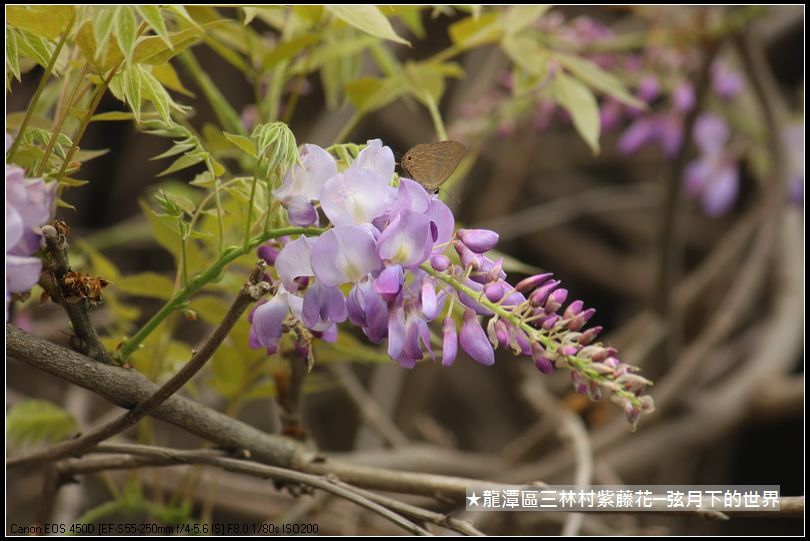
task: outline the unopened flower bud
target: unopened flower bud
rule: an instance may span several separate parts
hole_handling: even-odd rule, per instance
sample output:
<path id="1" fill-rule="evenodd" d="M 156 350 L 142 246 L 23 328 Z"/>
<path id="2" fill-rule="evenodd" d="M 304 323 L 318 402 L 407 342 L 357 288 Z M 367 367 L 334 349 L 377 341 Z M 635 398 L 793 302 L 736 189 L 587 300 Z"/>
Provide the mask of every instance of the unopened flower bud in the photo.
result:
<path id="1" fill-rule="evenodd" d="M 492 249 L 498 242 L 499 236 L 496 232 L 484 229 L 458 229 L 457 234 L 458 238 L 472 251 L 478 254 L 482 254 Z"/>
<path id="2" fill-rule="evenodd" d="M 542 274 L 534 275 L 526 278 L 519 282 L 515 287 L 517 291 L 522 292 L 532 291 L 549 280 L 553 274 L 551 273 L 544 273 Z"/>
<path id="3" fill-rule="evenodd" d="M 488 300 L 492 302 L 496 302 L 500 301 L 503 296 L 505 292 L 505 288 L 501 282 L 493 282 L 495 283 L 490 283 L 485 286 L 484 289 L 485 294 Z"/>
<path id="4" fill-rule="evenodd" d="M 554 365 L 551 359 L 546 356 L 546 352 L 540 344 L 534 343 L 531 348 L 532 357 L 537 369 L 544 374 L 550 374 L 554 372 Z"/>
<path id="5" fill-rule="evenodd" d="M 434 254 L 430 256 L 430 263 L 432 268 L 437 271 L 443 272 L 449 268 L 451 264 L 451 260 L 443 254 Z"/>
<path id="6" fill-rule="evenodd" d="M 557 312 L 567 299 L 568 294 L 568 290 L 563 288 L 554 290 L 550 293 L 545 303 L 545 308 L 546 312 L 551 313 Z"/>
<path id="7" fill-rule="evenodd" d="M 534 290 L 529 296 L 529 302 L 534 307 L 544 306 L 545 303 L 549 295 L 560 283 L 557 279 L 546 284 Z"/>

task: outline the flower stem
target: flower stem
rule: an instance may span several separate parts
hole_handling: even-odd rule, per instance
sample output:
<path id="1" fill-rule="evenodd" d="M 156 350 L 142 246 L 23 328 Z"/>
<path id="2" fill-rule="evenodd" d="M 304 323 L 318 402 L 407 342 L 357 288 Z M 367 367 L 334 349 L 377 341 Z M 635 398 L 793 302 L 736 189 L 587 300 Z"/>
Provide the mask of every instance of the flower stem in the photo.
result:
<path id="1" fill-rule="evenodd" d="M 430 95 L 426 95 L 424 101 L 430 113 L 438 139 L 445 142 L 448 138 L 444 124 L 435 99 Z"/>
<path id="2" fill-rule="evenodd" d="M 167 303 L 129 339 L 121 344 L 118 351 L 118 357 L 125 362 L 140 346 L 143 342 L 171 313 L 180 308 L 198 291 L 207 284 L 215 280 L 227 265 L 248 252 L 263 242 L 284 236 L 299 234 L 313 236 L 320 235 L 324 231 L 319 228 L 288 227 L 273 230 L 254 237 L 245 245 L 228 247 L 212 265 L 194 277 L 181 289 L 177 291 Z"/>

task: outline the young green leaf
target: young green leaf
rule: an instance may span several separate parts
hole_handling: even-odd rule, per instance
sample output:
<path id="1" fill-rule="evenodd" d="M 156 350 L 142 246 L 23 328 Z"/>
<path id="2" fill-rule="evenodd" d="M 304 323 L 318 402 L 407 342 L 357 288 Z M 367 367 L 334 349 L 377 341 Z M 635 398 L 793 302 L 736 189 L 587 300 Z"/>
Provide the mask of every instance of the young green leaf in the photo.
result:
<path id="1" fill-rule="evenodd" d="M 126 6 L 118 6 L 115 13 L 114 22 L 115 34 L 116 42 L 126 58 L 127 62 L 131 64 L 137 36 L 138 24 L 132 7 Z"/>
<path id="2" fill-rule="evenodd" d="M 326 9 L 336 17 L 342 20 L 348 24 L 364 32 L 373 36 L 410 46 L 409 42 L 397 35 L 393 28 L 388 20 L 378 7 L 371 5 L 327 5 Z"/>
<path id="3" fill-rule="evenodd" d="M 575 79 L 563 73 L 558 73 L 551 83 L 550 88 L 553 99 L 570 114 L 575 128 L 596 155 L 599 151 L 600 120 L 598 104 L 595 97 L 587 87 Z"/>
<path id="4" fill-rule="evenodd" d="M 586 59 L 573 55 L 565 53 L 556 53 L 555 58 L 572 74 L 579 79 L 592 87 L 609 95 L 629 106 L 643 109 L 646 108 L 646 104 L 631 95 L 620 80 L 610 73 L 604 70 L 596 64 Z"/>
<path id="5" fill-rule="evenodd" d="M 70 413 L 53 403 L 45 400 L 23 400 L 10 409 L 6 417 L 6 429 L 8 438 L 14 443 L 20 445 L 45 442 L 53 442 L 63 440 L 76 433 L 78 428 L 75 420 Z"/>
<path id="6" fill-rule="evenodd" d="M 146 21 L 155 32 L 166 44 L 170 49 L 174 47 L 169 37 L 165 22 L 160 12 L 160 7 L 156 5 L 139 5 L 134 7 L 142 18 Z"/>
<path id="7" fill-rule="evenodd" d="M 232 134 L 227 132 L 222 132 L 224 137 L 235 146 L 248 155 L 253 158 L 257 158 L 257 152 L 256 147 L 251 139 L 247 137 L 236 134 Z"/>

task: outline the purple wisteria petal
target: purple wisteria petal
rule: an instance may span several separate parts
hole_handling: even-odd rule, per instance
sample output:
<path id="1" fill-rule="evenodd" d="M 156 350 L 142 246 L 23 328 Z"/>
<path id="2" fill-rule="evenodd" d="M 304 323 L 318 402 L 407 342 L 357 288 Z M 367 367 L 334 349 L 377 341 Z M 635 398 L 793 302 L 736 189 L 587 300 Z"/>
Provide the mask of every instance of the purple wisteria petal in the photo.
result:
<path id="1" fill-rule="evenodd" d="M 317 282 L 308 288 L 304 296 L 302 310 L 302 322 L 310 329 L 318 331 L 324 330 L 334 323 L 339 323 L 345 321 L 347 317 L 346 299 L 338 288 L 329 287 Z"/>
<path id="2" fill-rule="evenodd" d="M 296 281 L 297 278 L 310 276 L 314 275 L 311 263 L 311 254 L 313 247 L 314 241 L 308 237 L 302 236 L 297 239 L 290 242 L 285 245 L 276 258 L 276 269 L 281 280 L 286 290 L 292 292 L 297 291 L 299 285 Z"/>
<path id="3" fill-rule="evenodd" d="M 713 64 L 711 69 L 712 75 L 712 87 L 715 93 L 720 97 L 724 99 L 731 99 L 741 92 L 744 86 L 744 80 L 740 73 L 734 71 L 724 62 L 717 61 Z"/>
<path id="4" fill-rule="evenodd" d="M 702 202 L 703 208 L 707 215 L 714 217 L 721 216 L 729 211 L 737 197 L 739 186 L 738 170 L 733 164 L 727 163 L 723 167 L 716 171 L 716 176 L 708 183 L 702 196 Z"/>
<path id="5" fill-rule="evenodd" d="M 639 100 L 649 103 L 659 96 L 661 88 L 658 78 L 654 75 L 648 75 L 643 76 L 638 86 L 636 95 Z"/>
<path id="6" fill-rule="evenodd" d="M 708 160 L 700 159 L 692 162 L 688 165 L 684 173 L 684 184 L 687 195 L 696 196 L 704 190 L 710 179 L 712 171 L 712 163 Z"/>
<path id="7" fill-rule="evenodd" d="M 290 311 L 287 299 L 287 294 L 279 293 L 267 302 L 256 308 L 253 314 L 252 325 L 255 332 L 255 342 L 261 347 L 274 347 L 277 343 L 281 336 L 283 328 L 283 323 Z"/>
<path id="8" fill-rule="evenodd" d="M 454 232 L 455 223 L 453 214 L 449 207 L 440 200 L 436 198 L 432 198 L 425 215 L 431 222 L 431 229 L 433 236 L 434 245 L 442 245 L 450 241 Z"/>
<path id="9" fill-rule="evenodd" d="M 317 211 L 314 205 L 307 196 L 301 195 L 297 195 L 288 199 L 285 205 L 287 209 L 290 223 L 300 227 L 308 227 L 313 225 L 317 226 L 319 219 Z"/>
<path id="10" fill-rule="evenodd" d="M 22 223 L 22 233 L 14 244 L 7 244 L 7 253 L 27 256 L 32 254 L 39 248 L 40 238 L 38 227 L 49 221 L 55 210 L 55 205 L 57 182 L 47 183 L 42 179 L 25 178 L 23 169 L 16 166 L 6 165 L 6 201 L 7 207 L 13 207 Z"/>
<path id="11" fill-rule="evenodd" d="M 621 136 L 617 144 L 618 151 L 624 155 L 633 154 L 642 147 L 653 140 L 656 134 L 656 126 L 653 119 L 648 117 L 644 117 L 637 120 L 626 129 Z"/>
<path id="12" fill-rule="evenodd" d="M 387 267 L 374 279 L 373 284 L 374 291 L 380 295 L 386 302 L 393 302 L 399 295 L 402 290 L 404 282 L 404 273 L 403 268 L 399 265 L 392 265 Z"/>
<path id="13" fill-rule="evenodd" d="M 355 167 L 366 169 L 376 173 L 385 179 L 391 179 L 395 170 L 395 159 L 392 150 L 388 147 L 383 145 L 381 139 L 367 140 L 367 145 L 358 155 L 352 165 Z"/>
<path id="14" fill-rule="evenodd" d="M 356 283 L 370 273 L 381 269 L 383 265 L 375 250 L 374 237 L 366 227 L 357 225 L 343 225 L 327 231 L 316 240 L 312 249 L 311 258 L 312 268 L 317 279 L 327 286 L 336 286 L 346 283 Z"/>
<path id="15" fill-rule="evenodd" d="M 388 185 L 388 180 L 372 171 L 355 167 L 350 168 L 328 180 L 325 184 L 320 197 L 322 209 L 333 225 L 337 226 L 370 223 L 375 219 L 385 214 L 391 205 L 396 194 L 395 189 Z"/>
<path id="16" fill-rule="evenodd" d="M 409 310 L 406 319 L 406 338 L 404 352 L 407 357 L 416 361 L 420 360 L 424 357 L 422 347 L 426 350 L 433 359 L 433 353 L 430 347 L 430 333 L 428 325 L 421 313 L 415 310 Z"/>
<path id="17" fill-rule="evenodd" d="M 379 343 L 388 336 L 388 307 L 384 300 L 374 291 L 373 286 L 369 280 L 364 280 L 355 285 L 350 292 L 347 301 L 348 316 L 351 322 L 361 327 L 368 338 L 374 343 Z"/>
<path id="18" fill-rule="evenodd" d="M 487 366 L 494 364 L 495 360 L 493 347 L 489 341 L 474 312 L 466 309 L 459 340 L 462 349 L 474 360 L 480 364 Z"/>
<path id="19" fill-rule="evenodd" d="M 377 241 L 376 249 L 380 258 L 388 262 L 401 265 L 406 268 L 417 266 L 426 260 L 430 255 L 433 245 L 429 218 L 406 209 L 399 213 L 382 233 Z"/>
<path id="20" fill-rule="evenodd" d="M 672 100 L 675 107 L 680 113 L 686 113 L 690 111 L 694 108 L 696 101 L 694 86 L 689 81 L 683 81 L 675 87 L 672 96 Z"/>
<path id="21" fill-rule="evenodd" d="M 425 213 L 429 208 L 431 201 L 431 197 L 421 185 L 412 179 L 402 177 L 396 193 L 396 197 L 391 208 L 390 213 L 392 219 L 402 211 L 407 210 L 418 213 Z"/>
<path id="22" fill-rule="evenodd" d="M 257 250 L 257 255 L 261 258 L 270 266 L 274 266 L 278 255 L 280 251 L 277 247 L 269 244 L 265 244 L 260 246 Z"/>
<path id="23" fill-rule="evenodd" d="M 337 164 L 335 159 L 324 149 L 316 145 L 305 144 L 300 153 L 300 165 L 296 164 L 285 176 L 281 187 L 274 191 L 274 196 L 285 203 L 296 196 L 301 196 L 311 201 L 319 198 L 325 182 L 330 178 L 337 174 Z"/>
<path id="24" fill-rule="evenodd" d="M 491 230 L 481 229 L 458 229 L 457 234 L 458 238 L 472 251 L 478 254 L 482 254 L 494 248 L 499 239 L 499 234 Z"/>
<path id="25" fill-rule="evenodd" d="M 400 306 L 394 306 L 389 314 L 388 321 L 388 355 L 399 362 L 401 366 L 412 369 L 415 365 L 415 360 L 405 358 L 403 354 L 406 340 L 406 330 L 404 309 Z"/>
<path id="26" fill-rule="evenodd" d="M 30 290 L 38 281 L 42 266 L 41 260 L 35 257 L 21 256 L 6 254 L 6 285 L 8 292 L 15 293 L 24 292 Z"/>
<path id="27" fill-rule="evenodd" d="M 443 347 L 441 364 L 444 366 L 451 366 L 456 359 L 458 347 L 458 339 L 455 322 L 449 315 L 444 321 L 442 326 L 443 338 Z"/>
<path id="28" fill-rule="evenodd" d="M 438 315 L 440 308 L 436 293 L 435 283 L 433 279 L 427 277 L 422 280 L 420 291 L 420 298 L 423 316 L 429 321 L 434 320 Z"/>
<path id="29" fill-rule="evenodd" d="M 722 152 L 730 136 L 730 130 L 727 124 L 722 118 L 715 114 L 711 113 L 704 113 L 696 121 L 693 133 L 694 138 L 697 145 L 703 154 L 708 154 L 713 155 Z"/>
<path id="30" fill-rule="evenodd" d="M 7 204 L 5 212 L 6 216 L 6 221 L 5 242 L 7 247 L 13 247 L 22 238 L 24 231 L 24 226 L 22 218 L 17 210 L 12 206 Z"/>

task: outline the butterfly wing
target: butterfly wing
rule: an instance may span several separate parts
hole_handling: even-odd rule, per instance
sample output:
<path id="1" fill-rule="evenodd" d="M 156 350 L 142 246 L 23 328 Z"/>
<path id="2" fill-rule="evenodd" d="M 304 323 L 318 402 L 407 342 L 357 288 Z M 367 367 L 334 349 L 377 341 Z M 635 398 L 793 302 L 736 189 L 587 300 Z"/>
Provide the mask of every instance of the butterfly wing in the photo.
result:
<path id="1" fill-rule="evenodd" d="M 405 155 L 402 160 L 403 167 L 413 180 L 418 182 L 429 191 L 433 191 L 449 178 L 460 162 L 465 150 L 465 145 L 455 141 L 442 141 L 434 143 L 419 144 L 410 149 Z"/>

